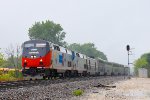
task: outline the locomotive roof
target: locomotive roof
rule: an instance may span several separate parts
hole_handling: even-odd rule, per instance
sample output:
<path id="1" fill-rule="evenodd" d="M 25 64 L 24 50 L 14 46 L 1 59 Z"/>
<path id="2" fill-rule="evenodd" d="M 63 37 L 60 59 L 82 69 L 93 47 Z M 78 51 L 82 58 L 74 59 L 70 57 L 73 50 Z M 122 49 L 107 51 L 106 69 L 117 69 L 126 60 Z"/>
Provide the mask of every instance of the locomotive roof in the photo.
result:
<path id="1" fill-rule="evenodd" d="M 44 40 L 27 40 L 29 41 L 25 41 L 24 43 L 37 42 L 48 42 Z"/>

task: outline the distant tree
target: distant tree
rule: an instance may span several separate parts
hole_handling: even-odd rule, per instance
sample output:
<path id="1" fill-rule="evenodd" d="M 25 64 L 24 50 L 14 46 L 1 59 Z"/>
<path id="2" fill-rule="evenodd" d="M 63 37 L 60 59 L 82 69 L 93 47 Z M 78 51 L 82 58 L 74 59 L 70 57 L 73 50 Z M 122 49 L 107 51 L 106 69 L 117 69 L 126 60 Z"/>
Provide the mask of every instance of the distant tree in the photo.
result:
<path id="1" fill-rule="evenodd" d="M 145 68 L 149 70 L 150 71 L 150 53 L 146 53 L 144 54 L 140 57 L 140 58 L 135 61 L 134 66 L 135 66 L 134 69 L 135 73 L 138 74 L 138 69 L 141 68 Z M 149 78 L 150 76 L 150 72 L 147 74 L 149 74 Z"/>
<path id="2" fill-rule="evenodd" d="M 95 46 L 95 44 L 91 43 L 80 44 L 74 43 L 72 44 L 71 44 L 67 47 L 70 49 L 81 53 L 86 55 L 90 57 L 100 58 L 106 60 L 107 60 L 107 59 L 106 55 L 102 52 L 98 50 L 97 49 Z"/>
<path id="3" fill-rule="evenodd" d="M 63 30 L 63 29 L 60 24 L 57 24 L 52 21 L 46 20 L 48 21 L 43 22 L 45 21 L 39 22 L 35 22 L 35 23 L 30 29 L 29 27 L 29 32 L 28 34 L 30 39 L 43 39 L 51 42 L 62 46 L 66 44 L 66 42 L 64 40 L 66 34 Z"/>
<path id="4" fill-rule="evenodd" d="M 21 69 L 22 68 L 21 61 L 21 57 L 20 55 L 17 59 L 16 55 L 13 59 L 12 61 L 12 57 L 7 58 L 5 63 L 4 66 L 4 67 L 11 68 Z M 15 63 L 14 64 L 14 62 L 15 62 Z"/>
<path id="5" fill-rule="evenodd" d="M 11 45 L 7 48 L 6 48 L 5 52 L 7 55 L 7 57 L 5 67 L 9 68 L 13 68 L 20 69 L 21 67 L 21 55 L 20 52 L 21 54 L 21 49 L 19 45 L 14 46 L 18 48 L 14 48 L 13 45 Z"/>
<path id="6" fill-rule="evenodd" d="M 4 65 L 6 61 L 3 54 L 0 52 L 0 67 L 4 67 Z"/>
<path id="7" fill-rule="evenodd" d="M 150 53 L 146 53 L 142 55 L 141 58 L 141 59 L 145 59 L 148 63 L 149 65 L 150 63 Z"/>
<path id="8" fill-rule="evenodd" d="M 135 66 L 138 68 L 146 68 L 149 64 L 145 58 L 141 58 L 137 60 L 136 59 Z"/>

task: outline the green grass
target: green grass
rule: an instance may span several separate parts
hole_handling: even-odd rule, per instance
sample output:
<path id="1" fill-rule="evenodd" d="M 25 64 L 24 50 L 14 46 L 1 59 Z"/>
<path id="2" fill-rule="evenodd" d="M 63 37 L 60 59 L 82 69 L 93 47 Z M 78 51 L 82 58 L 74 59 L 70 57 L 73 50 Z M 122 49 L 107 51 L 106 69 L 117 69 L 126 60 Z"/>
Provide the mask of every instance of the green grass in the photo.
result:
<path id="1" fill-rule="evenodd" d="M 15 77 L 8 75 L 10 74 L 3 74 L 1 75 L 0 76 L 0 81 L 13 81 L 14 80 L 15 82 L 16 78 L 13 78 Z"/>
<path id="2" fill-rule="evenodd" d="M 0 81 L 14 81 L 21 80 L 23 77 L 21 72 L 17 71 L 7 71 L 9 72 L 0 74 Z"/>
<path id="3" fill-rule="evenodd" d="M 74 96 L 79 96 L 83 94 L 83 90 L 77 89 L 78 90 L 74 90 L 73 93 Z"/>

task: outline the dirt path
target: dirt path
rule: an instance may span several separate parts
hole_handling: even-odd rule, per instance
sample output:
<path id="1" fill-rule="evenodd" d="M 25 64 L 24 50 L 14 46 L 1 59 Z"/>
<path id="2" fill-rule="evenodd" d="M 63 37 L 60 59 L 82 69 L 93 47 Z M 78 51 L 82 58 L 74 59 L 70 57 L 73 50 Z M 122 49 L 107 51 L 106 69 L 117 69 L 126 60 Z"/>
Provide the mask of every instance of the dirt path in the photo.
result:
<path id="1" fill-rule="evenodd" d="M 146 78 L 131 78 L 133 79 L 117 82 L 119 83 L 112 84 L 116 86 L 116 88 L 99 88 L 95 87 L 87 93 L 77 99 L 80 100 L 150 100 L 150 79 Z"/>

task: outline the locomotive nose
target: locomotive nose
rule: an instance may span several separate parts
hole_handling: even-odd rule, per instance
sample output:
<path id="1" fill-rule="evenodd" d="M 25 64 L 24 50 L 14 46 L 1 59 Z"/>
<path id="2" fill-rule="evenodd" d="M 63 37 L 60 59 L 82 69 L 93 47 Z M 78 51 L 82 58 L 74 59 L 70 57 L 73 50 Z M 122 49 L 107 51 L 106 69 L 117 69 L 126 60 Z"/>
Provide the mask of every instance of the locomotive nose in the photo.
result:
<path id="1" fill-rule="evenodd" d="M 44 63 L 44 58 L 32 58 L 34 59 L 29 58 L 31 59 L 27 58 L 24 60 L 23 59 L 23 63 L 24 67 L 28 66 L 37 67 L 44 67 L 45 66 Z"/>
<path id="2" fill-rule="evenodd" d="M 23 48 L 22 59 L 22 65 L 27 68 L 33 68 L 31 67 L 35 68 L 42 67 L 46 67 L 50 66 L 50 60 L 51 62 L 50 57 L 50 52 L 49 52 L 50 50 L 49 45 L 46 41 L 40 40 L 30 40 L 32 41 L 28 41 L 23 44 Z"/>

